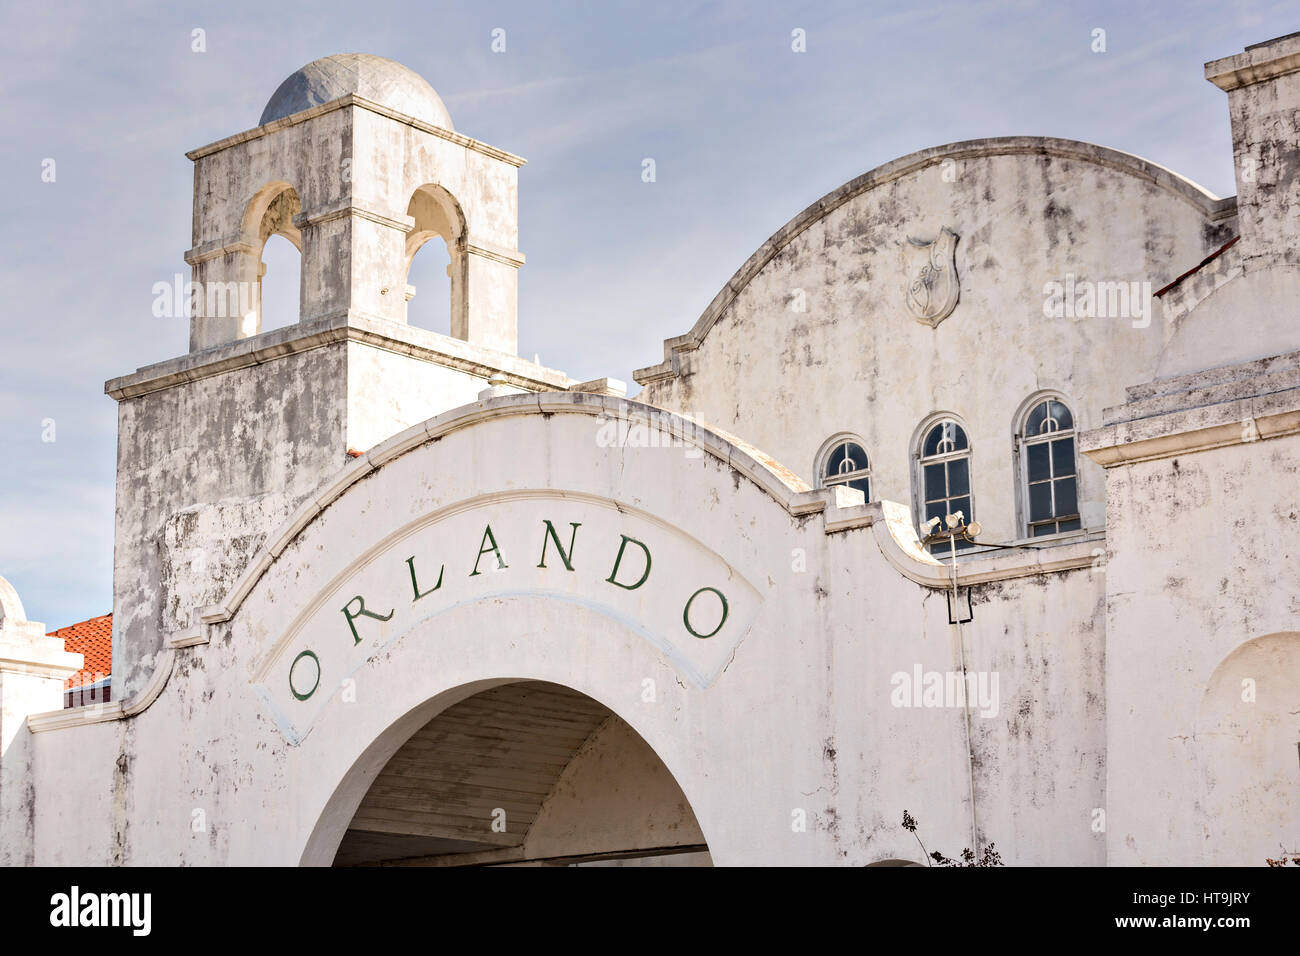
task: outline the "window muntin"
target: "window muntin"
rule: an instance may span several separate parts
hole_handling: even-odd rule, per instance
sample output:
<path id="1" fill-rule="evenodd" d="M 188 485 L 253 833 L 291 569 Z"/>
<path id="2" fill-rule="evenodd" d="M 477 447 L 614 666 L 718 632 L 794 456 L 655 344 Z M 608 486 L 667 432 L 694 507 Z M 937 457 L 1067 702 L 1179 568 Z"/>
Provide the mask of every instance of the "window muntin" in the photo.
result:
<path id="1" fill-rule="evenodd" d="M 1036 402 L 1025 417 L 1021 443 L 1025 489 L 1026 524 L 1029 536 L 1035 537 L 1079 530 L 1082 526 L 1078 503 L 1075 423 L 1070 409 L 1055 397 Z"/>
<path id="2" fill-rule="evenodd" d="M 862 491 L 866 501 L 872 500 L 870 489 L 870 470 L 869 461 L 862 445 L 850 438 L 844 438 L 836 441 L 826 456 L 821 476 L 822 486 L 845 485 Z"/>
<path id="3" fill-rule="evenodd" d="M 921 444 L 920 459 L 922 509 L 922 524 L 938 516 L 941 529 L 947 515 L 961 511 L 966 523 L 974 520 L 971 486 L 969 441 L 963 427 L 953 420 L 943 420 L 935 424 L 926 431 Z M 931 552 L 938 555 L 951 553 L 951 544 L 947 539 L 930 544 Z M 956 543 L 957 551 L 974 546 L 970 540 L 958 539 Z"/>
<path id="4" fill-rule="evenodd" d="M 922 457 L 931 457 L 968 449 L 968 441 L 964 429 L 954 421 L 943 421 L 934 425 L 927 433 L 922 452 Z"/>

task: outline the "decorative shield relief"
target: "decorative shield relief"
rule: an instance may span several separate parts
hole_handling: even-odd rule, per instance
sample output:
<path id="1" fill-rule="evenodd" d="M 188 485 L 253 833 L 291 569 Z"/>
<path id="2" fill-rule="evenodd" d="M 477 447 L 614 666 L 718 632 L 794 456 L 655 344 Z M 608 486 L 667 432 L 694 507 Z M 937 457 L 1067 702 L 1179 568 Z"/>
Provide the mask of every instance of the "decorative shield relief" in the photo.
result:
<path id="1" fill-rule="evenodd" d="M 953 310 L 959 298 L 959 285 L 955 262 L 955 248 L 959 236 L 945 226 L 936 239 L 928 242 L 909 237 L 902 247 L 902 255 L 907 276 L 906 303 L 909 310 L 917 320 L 936 328 Z"/>

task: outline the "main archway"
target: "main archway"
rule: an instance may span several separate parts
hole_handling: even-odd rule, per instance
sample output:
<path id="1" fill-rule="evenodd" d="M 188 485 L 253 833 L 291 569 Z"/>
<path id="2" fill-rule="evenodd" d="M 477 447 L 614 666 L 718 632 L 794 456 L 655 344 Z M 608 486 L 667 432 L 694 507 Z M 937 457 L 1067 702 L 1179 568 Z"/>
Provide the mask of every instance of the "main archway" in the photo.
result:
<path id="1" fill-rule="evenodd" d="M 441 711 L 406 740 L 378 773 L 353 815 L 333 860 L 335 865 L 424 865 L 433 866 L 555 864 L 708 865 L 710 861 L 703 835 L 683 792 L 661 760 L 632 728 L 603 704 L 563 685 L 541 681 L 515 681 L 482 690 Z"/>
<path id="2" fill-rule="evenodd" d="M 825 709 L 806 706 L 828 695 L 827 634 L 839 634 L 839 620 L 813 586 L 831 574 L 861 579 L 860 562 L 885 563 L 883 554 L 837 536 L 874 520 L 864 505 L 850 511 L 734 443 L 654 413 L 658 438 L 651 445 L 649 410 L 580 392 L 493 398 L 413 428 L 366 453 L 276 532 L 221 605 L 200 609 L 215 638 L 203 647 L 239 705 L 223 708 L 266 743 L 248 756 L 276 800 L 241 787 L 218 812 L 261 820 L 260 829 L 235 831 L 227 857 L 308 865 L 602 863 L 629 857 L 660 862 L 704 852 L 716 863 L 825 860 L 835 839 L 824 803 L 842 766 Z M 159 702 L 182 708 L 190 672 L 178 673 Z M 557 734 L 521 734 L 520 717 L 547 718 Z M 814 580 L 788 561 L 793 552 L 826 569 Z M 535 702 L 505 700 L 524 681 L 552 686 L 524 688 Z M 868 572 L 874 579 L 914 588 L 905 578 Z M 237 738 L 226 718 L 220 737 Z"/>

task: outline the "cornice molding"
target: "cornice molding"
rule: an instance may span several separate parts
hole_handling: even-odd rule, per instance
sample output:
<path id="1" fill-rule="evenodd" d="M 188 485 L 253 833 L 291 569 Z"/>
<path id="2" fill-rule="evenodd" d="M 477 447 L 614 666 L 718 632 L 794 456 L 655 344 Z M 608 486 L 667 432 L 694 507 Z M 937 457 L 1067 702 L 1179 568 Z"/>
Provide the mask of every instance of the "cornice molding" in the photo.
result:
<path id="1" fill-rule="evenodd" d="M 27 721 L 30 731 L 36 733 L 64 729 L 126 718 L 144 711 L 159 697 L 171 674 L 175 663 L 176 651 L 169 647 L 160 651 L 158 662 L 148 684 L 133 697 L 126 700 L 87 704 L 81 706 L 28 715 Z"/>
<path id="2" fill-rule="evenodd" d="M 530 391 L 567 389 L 574 383 L 564 373 L 537 365 L 511 354 L 487 349 L 431 331 L 354 311 L 312 318 L 284 328 L 227 343 L 144 368 L 105 383 L 105 393 L 120 402 L 157 391 L 345 341 L 352 341 L 406 355 L 486 379 L 498 374 L 510 385 Z"/>
<path id="3" fill-rule="evenodd" d="M 1231 91 L 1246 86 L 1278 78 L 1300 70 L 1300 36 L 1295 34 L 1248 47 L 1241 53 L 1205 63 L 1205 78 L 1224 91 Z"/>
<path id="4" fill-rule="evenodd" d="M 486 243 L 479 243 L 467 242 L 464 247 L 466 253 L 479 256 L 517 268 L 521 267 L 525 262 L 525 258 L 522 252 Z"/>
<path id="5" fill-rule="evenodd" d="M 354 106 L 386 117 L 516 167 L 526 164 L 526 159 L 453 131 L 446 130 L 357 95 L 351 94 L 333 101 L 278 119 L 270 123 L 232 135 L 185 153 L 186 157 L 194 161 L 240 144 L 248 142 L 335 111 Z"/>
<path id="6" fill-rule="evenodd" d="M 1202 409 L 1174 412 L 1146 419 L 1109 425 L 1080 435 L 1080 450 L 1091 459 L 1106 468 L 1173 457 L 1300 433 L 1300 406 L 1284 411 L 1266 411 L 1267 403 L 1253 397 L 1215 407 L 1211 414 Z M 1300 389 L 1291 390 L 1293 400 L 1300 403 Z"/>
<path id="7" fill-rule="evenodd" d="M 192 266 L 233 253 L 238 253 L 256 256 L 260 257 L 260 248 L 238 237 L 215 240 L 195 246 L 184 254 L 184 261 Z"/>
<path id="8" fill-rule="evenodd" d="M 359 218 L 392 228 L 407 234 L 414 230 L 415 222 L 414 217 L 393 213 L 386 213 L 360 205 L 352 198 L 331 205 L 299 213 L 293 217 L 293 223 L 300 231 L 335 220 L 350 217 Z"/>

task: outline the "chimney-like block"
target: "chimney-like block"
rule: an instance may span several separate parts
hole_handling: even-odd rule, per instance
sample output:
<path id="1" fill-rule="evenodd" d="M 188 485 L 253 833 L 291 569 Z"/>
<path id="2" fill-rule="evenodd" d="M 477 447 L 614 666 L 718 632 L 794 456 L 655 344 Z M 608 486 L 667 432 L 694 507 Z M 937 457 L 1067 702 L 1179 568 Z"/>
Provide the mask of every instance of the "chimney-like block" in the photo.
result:
<path id="1" fill-rule="evenodd" d="M 1241 235 L 1240 253 L 1247 271 L 1278 264 L 1300 265 L 1300 151 L 1300 32 L 1247 47 L 1245 52 L 1205 64 L 1205 78 L 1228 93 Z"/>

